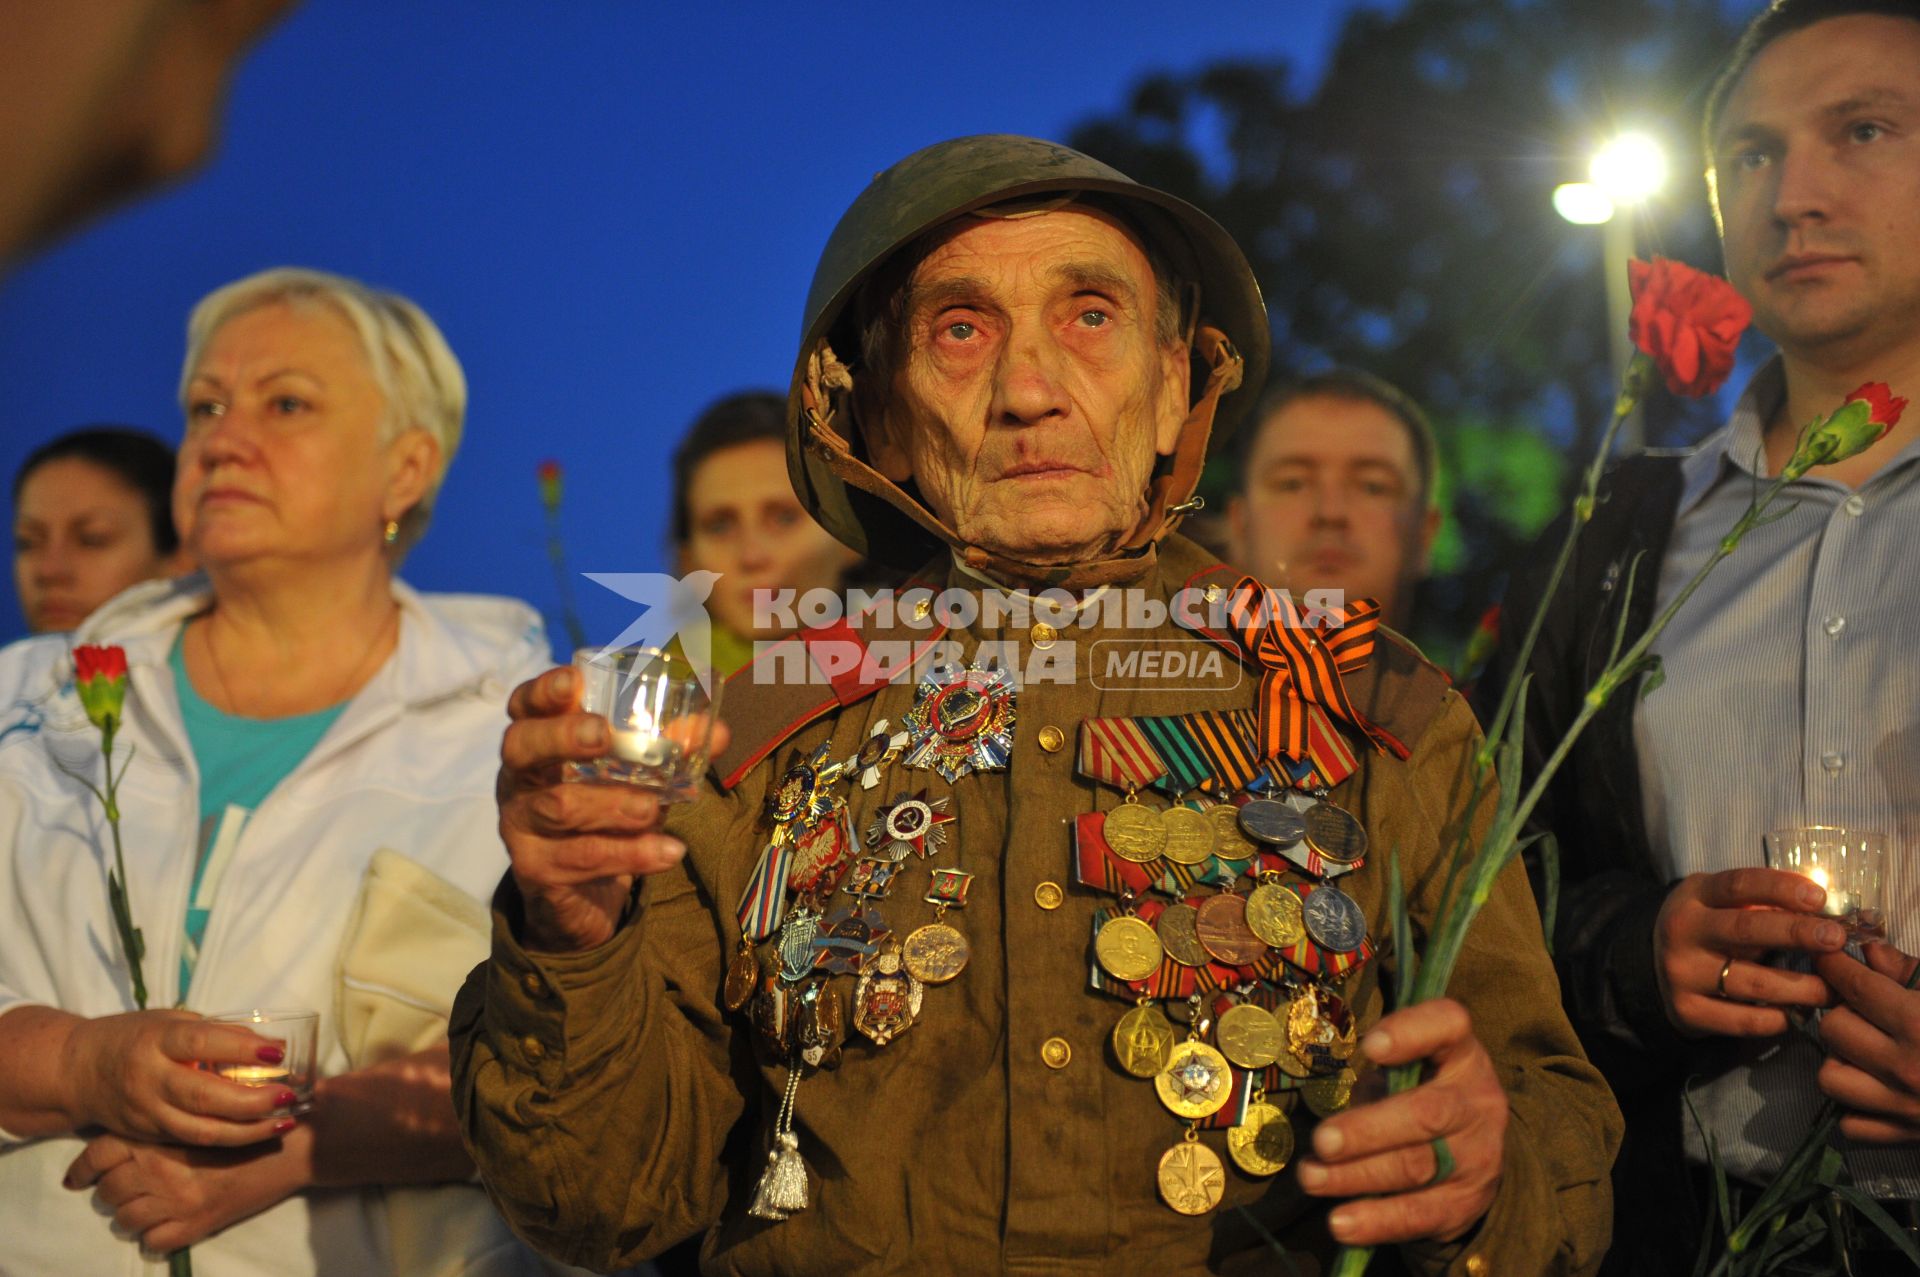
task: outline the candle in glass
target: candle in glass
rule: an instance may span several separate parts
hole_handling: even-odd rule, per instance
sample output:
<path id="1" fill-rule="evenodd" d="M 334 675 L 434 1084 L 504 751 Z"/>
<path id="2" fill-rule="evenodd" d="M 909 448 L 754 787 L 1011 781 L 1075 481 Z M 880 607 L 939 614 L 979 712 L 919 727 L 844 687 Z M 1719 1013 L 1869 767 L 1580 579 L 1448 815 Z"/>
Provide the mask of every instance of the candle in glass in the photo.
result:
<path id="1" fill-rule="evenodd" d="M 1885 838 L 1880 832 L 1829 826 L 1777 828 L 1764 836 L 1768 866 L 1798 873 L 1820 886 L 1826 894 L 1819 912 L 1842 922 L 1854 940 L 1884 938 L 1885 922 L 1881 900 Z"/>

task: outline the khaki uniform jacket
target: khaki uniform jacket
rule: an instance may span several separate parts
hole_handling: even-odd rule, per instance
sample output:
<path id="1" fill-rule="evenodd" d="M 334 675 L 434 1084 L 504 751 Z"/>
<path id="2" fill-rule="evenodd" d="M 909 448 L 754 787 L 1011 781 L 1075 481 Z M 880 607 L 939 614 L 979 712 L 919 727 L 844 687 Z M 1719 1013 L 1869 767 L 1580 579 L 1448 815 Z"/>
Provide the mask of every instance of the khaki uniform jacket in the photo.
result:
<path id="1" fill-rule="evenodd" d="M 510 1223 L 534 1244 L 572 1263 L 614 1269 L 704 1232 L 703 1270 L 719 1274 L 1182 1274 L 1272 1272 L 1323 1273 L 1335 1248 L 1323 1226 L 1328 1205 L 1300 1192 L 1291 1167 L 1267 1180 L 1246 1177 L 1226 1157 L 1224 1130 L 1201 1133 L 1227 1166 L 1225 1202 L 1200 1218 L 1176 1214 L 1157 1198 L 1156 1166 L 1186 1125 L 1112 1061 L 1110 1035 L 1126 1004 L 1088 988 L 1092 910 L 1111 899 L 1073 883 L 1069 834 L 1074 815 L 1115 805 L 1121 795 L 1074 774 L 1076 729 L 1084 717 L 1184 713 L 1251 706 L 1259 677 L 1229 655 L 1209 688 L 1097 687 L 1087 674 L 1098 641 L 1221 652 L 1170 621 L 1153 631 L 1067 628 L 1045 656 L 1072 649 L 1079 677 L 1021 686 L 1010 767 L 945 783 L 934 773 L 894 765 L 876 788 L 847 787 L 857 832 L 904 787 L 951 797 L 950 845 L 930 863 L 976 874 L 965 909 L 947 914 L 970 938 L 972 962 L 953 982 L 926 988 L 919 1021 L 883 1049 L 852 1032 L 838 1071 L 808 1073 L 797 1089 L 796 1127 L 810 1172 L 810 1208 L 779 1223 L 748 1216 L 787 1073 L 755 1058 L 752 1028 L 720 1007 L 723 976 L 740 935 L 734 909 L 763 846 L 762 801 L 792 760 L 830 739 L 835 757 L 852 754 L 884 717 L 897 728 L 914 699 L 910 676 L 863 696 L 849 687 L 746 687 L 751 669 L 731 681 L 721 707 L 736 739 L 714 770 L 740 778 L 676 809 L 668 826 L 690 849 L 681 867 L 646 879 L 624 927 L 600 949 L 569 955 L 532 954 L 517 943 L 518 901 L 510 877 L 497 897 L 493 957 L 470 976 L 452 1016 L 456 1103 L 485 1181 Z M 1565 1020 L 1526 878 L 1517 862 L 1501 877 L 1460 958 L 1450 993 L 1465 1003 L 1512 1099 L 1502 1189 L 1483 1225 L 1462 1244 L 1401 1248 L 1413 1272 L 1513 1275 L 1591 1271 L 1610 1237 L 1609 1167 L 1621 1132 L 1616 1106 Z M 1481 735 L 1466 704 L 1404 643 L 1383 632 L 1370 668 L 1348 680 L 1363 708 L 1413 749 L 1404 763 L 1356 743 L 1361 769 L 1330 796 L 1360 818 L 1372 839 L 1367 865 L 1340 881 L 1364 908 L 1375 943 L 1385 948 L 1387 855 L 1400 856 L 1416 930 L 1424 932 L 1445 874 L 1441 853 L 1466 815 L 1462 780 Z M 1140 587 L 1164 601 L 1180 588 L 1235 579 L 1190 542 L 1174 538 Z M 930 919 L 923 867 L 914 860 L 883 909 L 898 938 Z M 1363 1031 L 1382 1014 L 1383 954 L 1344 986 Z M 974 626 L 945 633 L 971 656 L 980 642 L 1009 642 L 1023 663 L 1034 652 L 1030 634 Z M 1046 909 L 1035 894 L 1043 882 L 1064 887 L 1065 904 Z M 1303 1105 L 1292 1116 L 1303 1149 L 1314 1121 Z"/>

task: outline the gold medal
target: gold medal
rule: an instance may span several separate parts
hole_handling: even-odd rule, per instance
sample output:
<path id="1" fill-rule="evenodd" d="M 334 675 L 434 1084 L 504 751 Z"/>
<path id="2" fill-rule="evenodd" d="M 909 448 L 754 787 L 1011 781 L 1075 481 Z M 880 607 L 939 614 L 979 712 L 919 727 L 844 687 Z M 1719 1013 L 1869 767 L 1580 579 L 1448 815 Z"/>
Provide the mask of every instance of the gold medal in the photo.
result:
<path id="1" fill-rule="evenodd" d="M 1166 843 L 1166 832 L 1157 812 L 1137 803 L 1129 802 L 1109 810 L 1103 818 L 1102 837 L 1110 848 L 1122 858 L 1138 863 L 1144 863 L 1157 859 Z"/>
<path id="2" fill-rule="evenodd" d="M 1297 1055 L 1283 1042 L 1274 1062 L 1283 1072 L 1297 1079 L 1307 1079 L 1313 1075 L 1311 1065 Z"/>
<path id="3" fill-rule="evenodd" d="M 970 946 L 963 933 L 943 922 L 935 921 L 921 927 L 909 935 L 902 948 L 902 961 L 909 974 L 925 984 L 941 984 L 951 980 L 962 972 L 970 959 Z"/>
<path id="4" fill-rule="evenodd" d="M 1164 1104 L 1178 1116 L 1191 1119 L 1208 1117 L 1226 1105 L 1231 1095 L 1232 1085 L 1231 1068 L 1226 1058 L 1211 1046 L 1197 1040 L 1190 1039 L 1174 1046 L 1166 1069 L 1154 1078 L 1156 1089 Z"/>
<path id="5" fill-rule="evenodd" d="M 729 1012 L 739 1012 L 751 1000 L 758 985 L 760 971 L 758 961 L 752 947 L 743 940 L 729 966 L 724 985 L 724 1005 Z"/>
<path id="6" fill-rule="evenodd" d="M 1163 952 L 1158 936 L 1150 925 L 1137 917 L 1123 916 L 1112 919 L 1102 926 L 1095 939 L 1095 955 L 1101 967 L 1116 978 L 1126 982 L 1145 979 L 1159 969 Z"/>
<path id="7" fill-rule="evenodd" d="M 1143 1079 L 1154 1078 L 1166 1068 L 1175 1043 L 1176 1031 L 1159 1009 L 1148 1000 L 1123 1015 L 1113 1032 L 1112 1040 L 1116 1055 L 1124 1070 L 1133 1076 Z"/>
<path id="8" fill-rule="evenodd" d="M 1165 834 L 1164 844 L 1161 853 L 1166 859 L 1184 865 L 1202 864 L 1212 853 L 1214 845 L 1214 832 L 1212 822 L 1199 810 L 1177 805 L 1159 814 Z"/>
<path id="9" fill-rule="evenodd" d="M 1185 1215 L 1202 1215 L 1216 1208 L 1224 1193 L 1224 1168 L 1217 1154 L 1190 1132 L 1188 1139 L 1166 1151 L 1159 1162 L 1158 1183 L 1162 1198 L 1173 1210 Z"/>
<path id="10" fill-rule="evenodd" d="M 1224 1013 L 1217 1023 L 1215 1032 L 1221 1053 L 1235 1065 L 1249 1069 L 1263 1068 L 1275 1062 L 1284 1044 L 1284 1037 L 1280 1024 L 1269 1011 L 1252 1003 L 1239 1003 Z"/>
<path id="11" fill-rule="evenodd" d="M 1336 1075 L 1307 1079 L 1299 1088 L 1309 1109 L 1319 1117 L 1327 1117 L 1348 1107 L 1350 1102 L 1355 1078 L 1351 1070 L 1343 1069 Z"/>
<path id="12" fill-rule="evenodd" d="M 1204 812 L 1212 827 L 1214 836 L 1214 854 L 1223 860 L 1238 861 L 1251 857 L 1257 850 L 1256 845 L 1241 830 L 1237 807 L 1230 803 L 1220 803 Z"/>
<path id="13" fill-rule="evenodd" d="M 1269 946 L 1282 949 L 1293 947 L 1306 937 L 1302 904 L 1298 896 L 1277 881 L 1263 881 L 1248 897 L 1245 920 L 1248 928 Z"/>
<path id="14" fill-rule="evenodd" d="M 1156 932 L 1167 954 L 1181 964 L 1191 967 L 1204 966 L 1212 959 L 1199 940 L 1197 929 L 1197 910 L 1191 905 L 1180 903 L 1166 907 L 1155 923 Z"/>
<path id="15" fill-rule="evenodd" d="M 1273 1104 L 1260 1100 L 1249 1105 L 1241 1123 L 1228 1130 L 1228 1147 L 1231 1158 L 1239 1168 L 1251 1176 L 1262 1177 L 1275 1175 L 1287 1165 L 1294 1151 L 1294 1138 L 1290 1122 L 1284 1112 Z"/>

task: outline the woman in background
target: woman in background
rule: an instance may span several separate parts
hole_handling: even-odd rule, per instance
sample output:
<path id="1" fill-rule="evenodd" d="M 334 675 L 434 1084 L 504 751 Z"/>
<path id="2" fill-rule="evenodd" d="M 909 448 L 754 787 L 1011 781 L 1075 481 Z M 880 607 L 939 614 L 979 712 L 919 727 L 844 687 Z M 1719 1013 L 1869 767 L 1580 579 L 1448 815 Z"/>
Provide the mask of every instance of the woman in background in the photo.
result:
<path id="1" fill-rule="evenodd" d="M 715 672 L 724 677 L 752 660 L 754 641 L 781 638 L 791 627 L 755 623 L 754 594 L 793 590 L 797 595 L 816 588 L 840 590 L 843 574 L 857 562 L 857 556 L 812 519 L 794 493 L 785 458 L 786 399 L 775 392 L 753 391 L 733 394 L 707 407 L 675 450 L 672 540 L 680 576 L 704 569 L 721 574 L 707 603 L 711 624 L 711 653 Z"/>
<path id="2" fill-rule="evenodd" d="M 412 302 L 333 275 L 283 268 L 244 279 L 208 295 L 192 312 L 181 392 L 186 421 L 172 508 L 203 575 L 129 590 L 82 625 L 77 642 L 123 646 L 131 672 L 118 753 L 127 770 L 119 795 L 133 920 L 144 931 L 151 1006 L 186 1009 L 135 1011 L 106 893 L 99 807 L 73 773 L 98 776 L 98 742 L 76 704 L 65 640 L 27 640 L 0 652 L 0 790 L 0 1011 L 0 1264 L 16 1272 L 138 1273 L 140 1254 L 191 1245 L 196 1275 L 502 1273 L 531 1266 L 474 1186 L 449 1099 L 444 1014 L 466 968 L 486 954 L 485 900 L 504 868 L 492 793 L 507 690 L 549 662 L 537 614 L 516 600 L 417 594 L 394 576 L 404 552 L 422 536 L 463 425 L 466 379 L 436 326 Z M 319 1070 L 310 1114 L 290 1114 L 291 1092 L 230 1082 L 195 1065 L 255 1061 L 271 1045 L 243 1028 L 210 1024 L 200 1014 L 288 1005 L 321 1012 Z"/>
<path id="3" fill-rule="evenodd" d="M 93 610 L 130 585 L 186 571 L 189 565 L 179 546 L 170 507 L 175 465 L 173 450 L 157 437 L 131 427 L 102 425 L 72 431 L 34 449 L 18 469 L 11 486 L 14 511 L 14 578 L 20 605 L 31 633 L 73 631 Z"/>

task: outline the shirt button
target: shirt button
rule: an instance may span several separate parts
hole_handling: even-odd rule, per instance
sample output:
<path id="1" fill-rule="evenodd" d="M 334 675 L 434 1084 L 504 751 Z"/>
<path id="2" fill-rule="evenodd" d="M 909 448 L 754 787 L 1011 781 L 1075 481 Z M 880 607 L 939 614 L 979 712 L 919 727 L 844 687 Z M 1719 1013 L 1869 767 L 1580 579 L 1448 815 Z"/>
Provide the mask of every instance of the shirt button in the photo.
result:
<path id="1" fill-rule="evenodd" d="M 1856 518 L 1862 515 L 1865 509 L 1864 499 L 1858 493 L 1848 497 L 1843 503 L 1842 507 L 1847 514 Z"/>
<path id="2" fill-rule="evenodd" d="M 522 1038 L 520 1043 L 523 1052 L 529 1061 L 537 1062 L 545 1058 L 546 1049 L 543 1043 L 534 1035 L 528 1034 Z"/>
<path id="3" fill-rule="evenodd" d="M 1059 908 L 1064 900 L 1064 893 L 1059 884 L 1051 881 L 1043 881 L 1037 885 L 1034 891 L 1034 901 L 1041 909 L 1050 911 Z"/>
<path id="4" fill-rule="evenodd" d="M 534 998 L 540 998 L 545 996 L 547 992 L 546 984 L 537 973 L 527 972 L 522 979 L 522 986 L 527 995 Z"/>
<path id="5" fill-rule="evenodd" d="M 1057 1070 L 1065 1068 L 1071 1060 L 1071 1046 L 1061 1037 L 1051 1037 L 1044 1042 L 1041 1048 L 1041 1058 L 1048 1068 Z"/>
<path id="6" fill-rule="evenodd" d="M 1845 755 L 1839 752 L 1828 752 L 1822 756 L 1821 762 L 1823 767 L 1830 772 L 1837 772 L 1843 769 L 1845 765 Z"/>
<path id="7" fill-rule="evenodd" d="M 1828 637 L 1837 637 L 1845 627 L 1847 621 L 1843 616 L 1831 615 L 1824 618 L 1823 627 Z"/>
<path id="8" fill-rule="evenodd" d="M 1030 639 L 1035 649 L 1046 650 L 1053 646 L 1058 637 L 1058 630 L 1052 624 L 1042 621 L 1037 623 L 1030 629 Z"/>
<path id="9" fill-rule="evenodd" d="M 1038 734 L 1038 743 L 1043 750 L 1050 753 L 1056 753 L 1063 748 L 1065 741 L 1064 733 L 1056 726 L 1050 724 L 1041 728 Z"/>

